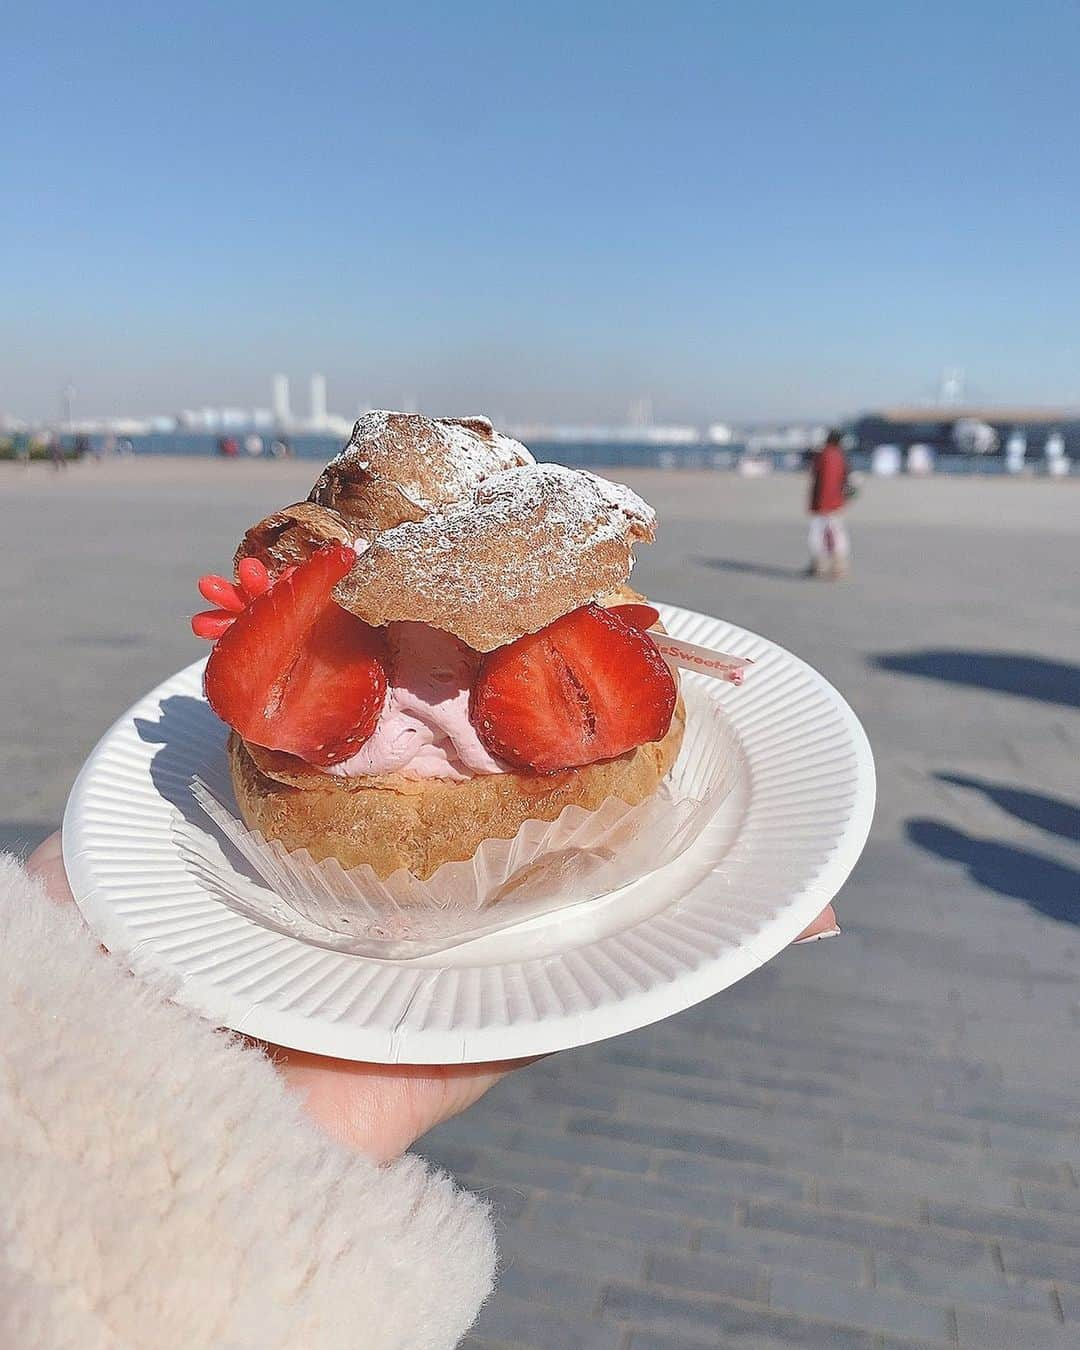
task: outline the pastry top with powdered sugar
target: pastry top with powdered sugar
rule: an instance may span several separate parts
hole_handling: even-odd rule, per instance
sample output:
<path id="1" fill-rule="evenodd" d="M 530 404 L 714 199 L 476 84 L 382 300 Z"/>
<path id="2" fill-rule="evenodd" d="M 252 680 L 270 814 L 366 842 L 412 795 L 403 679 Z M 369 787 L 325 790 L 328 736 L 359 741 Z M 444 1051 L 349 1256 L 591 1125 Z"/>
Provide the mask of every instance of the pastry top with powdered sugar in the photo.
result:
<path id="1" fill-rule="evenodd" d="M 494 430 L 487 418 L 437 419 L 415 414 L 371 411 L 357 422 L 349 443 L 321 474 L 307 501 L 273 514 L 249 529 L 236 557 L 256 556 L 271 569 L 294 565 L 330 541 L 346 542 L 357 551 L 358 561 L 333 592 L 338 603 L 374 626 L 417 621 L 448 632 L 478 651 L 489 651 L 539 629 L 586 602 L 614 593 L 631 574 L 634 543 L 654 538 L 656 514 L 633 490 L 588 472 L 554 464 L 537 464 L 523 444 Z"/>
<path id="2" fill-rule="evenodd" d="M 376 535 L 334 592 L 337 602 L 376 627 L 400 620 L 418 621 L 448 631 L 478 651 L 488 651 L 540 629 L 567 612 L 616 590 L 631 573 L 634 541 L 653 539 L 656 514 L 634 491 L 593 474 L 553 464 L 530 464 L 502 471 L 484 479 L 469 497 L 415 522 L 406 522 Z"/>
<path id="3" fill-rule="evenodd" d="M 532 464 L 534 459 L 523 444 L 494 430 L 489 420 L 483 417 L 437 418 L 397 412 L 371 411 L 358 420 L 346 447 L 329 463 L 310 494 L 310 501 L 355 520 L 365 535 L 408 521 L 420 521 L 426 516 L 468 496 L 484 480 L 505 469 Z"/>

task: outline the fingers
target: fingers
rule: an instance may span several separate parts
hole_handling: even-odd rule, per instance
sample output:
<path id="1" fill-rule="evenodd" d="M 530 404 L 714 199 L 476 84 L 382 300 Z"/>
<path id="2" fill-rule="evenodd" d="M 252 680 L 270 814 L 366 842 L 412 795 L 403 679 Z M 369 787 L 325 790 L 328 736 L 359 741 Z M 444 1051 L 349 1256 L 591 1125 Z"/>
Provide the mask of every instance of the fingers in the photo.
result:
<path id="1" fill-rule="evenodd" d="M 63 862 L 61 843 L 61 835 L 58 830 L 52 834 L 35 849 L 28 859 L 26 865 L 27 872 L 38 877 L 42 881 L 46 893 L 51 900 L 60 903 L 71 903 L 73 899 Z"/>
<path id="2" fill-rule="evenodd" d="M 840 930 L 834 908 L 831 903 L 803 932 L 794 942 L 798 943 L 807 942 L 827 937 L 831 937 L 839 934 Z"/>
<path id="3" fill-rule="evenodd" d="M 274 1046 L 265 1047 L 291 1090 L 300 1095 L 309 1116 L 335 1139 L 380 1163 L 396 1159 L 427 1131 L 469 1107 L 506 1074 L 532 1060 L 449 1066 L 380 1065 L 340 1060 Z"/>

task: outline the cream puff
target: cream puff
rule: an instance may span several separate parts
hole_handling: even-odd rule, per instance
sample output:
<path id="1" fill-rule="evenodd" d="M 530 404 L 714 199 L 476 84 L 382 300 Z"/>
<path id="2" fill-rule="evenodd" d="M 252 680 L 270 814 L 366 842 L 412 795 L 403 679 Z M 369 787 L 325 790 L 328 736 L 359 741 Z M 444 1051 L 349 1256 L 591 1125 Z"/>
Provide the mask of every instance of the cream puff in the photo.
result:
<path id="1" fill-rule="evenodd" d="M 216 642 L 205 673 L 206 698 L 231 729 L 228 752 L 238 804 L 248 826 L 318 860 L 335 857 L 347 868 L 367 862 L 381 877 L 403 868 L 424 879 L 446 861 L 469 859 L 486 838 L 511 838 L 527 819 L 554 820 L 568 804 L 594 809 L 612 795 L 634 804 L 653 794 L 678 754 L 685 719 L 675 679 L 648 633 L 658 615 L 627 587 L 635 543 L 653 538 L 655 514 L 634 492 L 592 474 L 533 461 L 525 447 L 494 432 L 486 419 L 447 420 L 386 413 L 362 418 L 346 450 L 321 475 L 308 501 L 276 513 L 249 529 L 237 553 L 236 578 L 203 577 L 200 591 L 220 608 L 195 616 L 194 631 Z"/>

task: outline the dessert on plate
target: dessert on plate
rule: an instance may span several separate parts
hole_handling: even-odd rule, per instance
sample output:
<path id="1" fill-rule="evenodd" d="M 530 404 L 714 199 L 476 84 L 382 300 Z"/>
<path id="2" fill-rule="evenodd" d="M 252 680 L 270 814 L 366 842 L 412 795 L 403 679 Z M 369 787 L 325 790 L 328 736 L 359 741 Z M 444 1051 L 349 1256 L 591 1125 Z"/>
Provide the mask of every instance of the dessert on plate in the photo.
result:
<path id="1" fill-rule="evenodd" d="M 659 627 L 657 613 L 627 586 L 635 543 L 653 539 L 656 515 L 633 491 L 584 471 L 536 462 L 522 444 L 496 432 L 485 418 L 434 419 L 415 414 L 372 412 L 359 420 L 349 443 L 321 474 L 307 501 L 285 507 L 248 529 L 235 555 L 235 579 L 203 577 L 199 589 L 216 608 L 194 616 L 193 631 L 214 642 L 203 681 L 208 702 L 231 730 L 227 750 L 237 801 L 247 826 L 317 861 L 336 857 L 347 869 L 367 862 L 381 878 L 403 868 L 424 879 L 445 862 L 468 859 L 487 838 L 512 838 L 527 819 L 554 820 L 570 804 L 593 810 L 613 795 L 634 806 L 654 793 L 678 754 L 686 719 L 675 678 L 647 630 Z"/>

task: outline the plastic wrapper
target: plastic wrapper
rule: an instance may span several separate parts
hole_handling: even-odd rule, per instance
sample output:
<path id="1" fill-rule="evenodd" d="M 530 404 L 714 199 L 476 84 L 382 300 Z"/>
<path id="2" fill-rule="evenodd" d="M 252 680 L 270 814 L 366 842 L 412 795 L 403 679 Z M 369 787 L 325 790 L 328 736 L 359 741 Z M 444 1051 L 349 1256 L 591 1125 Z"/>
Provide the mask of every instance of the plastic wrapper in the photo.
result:
<path id="1" fill-rule="evenodd" d="M 369 865 L 346 869 L 334 859 L 314 863 L 306 850 L 290 851 L 245 826 L 238 815 L 226 772 L 211 781 L 192 779 L 191 790 L 213 828 L 204 830 L 189 819 L 178 821 L 174 832 L 186 864 L 221 901 L 266 927 L 333 950 L 388 960 L 404 960 L 431 954 L 548 913 L 597 900 L 662 869 L 685 853 L 714 819 L 737 782 L 742 758 L 712 681 L 692 675 L 682 682 L 688 717 L 684 744 L 674 767 L 653 796 L 633 807 L 613 796 L 594 811 L 568 805 L 555 821 L 526 820 L 513 839 L 488 839 L 468 861 L 445 863 L 424 881 L 403 869 L 381 880 Z"/>

